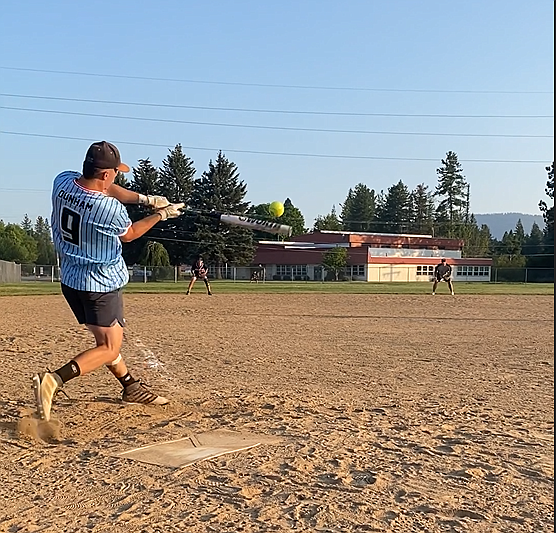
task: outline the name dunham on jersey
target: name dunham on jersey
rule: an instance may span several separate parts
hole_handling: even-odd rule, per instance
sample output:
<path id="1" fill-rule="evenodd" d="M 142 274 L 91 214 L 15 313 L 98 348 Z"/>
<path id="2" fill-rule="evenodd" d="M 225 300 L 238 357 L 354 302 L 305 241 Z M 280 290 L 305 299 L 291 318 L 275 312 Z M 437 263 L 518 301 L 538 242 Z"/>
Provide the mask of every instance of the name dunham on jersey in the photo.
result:
<path id="1" fill-rule="evenodd" d="M 86 204 L 84 200 L 78 198 L 71 194 L 66 192 L 62 189 L 58 194 L 58 197 L 63 199 L 64 201 L 68 203 L 73 207 L 82 209 L 86 209 L 92 211 L 93 205 L 87 202 Z"/>

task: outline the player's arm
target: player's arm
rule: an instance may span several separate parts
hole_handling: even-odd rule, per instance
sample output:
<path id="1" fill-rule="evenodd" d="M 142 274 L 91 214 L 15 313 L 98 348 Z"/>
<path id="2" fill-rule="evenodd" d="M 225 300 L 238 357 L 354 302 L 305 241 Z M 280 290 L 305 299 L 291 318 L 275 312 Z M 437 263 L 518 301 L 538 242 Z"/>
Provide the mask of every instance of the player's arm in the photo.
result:
<path id="1" fill-rule="evenodd" d="M 130 242 L 137 239 L 137 238 L 141 237 L 159 222 L 162 220 L 161 216 L 159 212 L 157 212 L 133 223 L 131 225 L 123 235 L 120 235 L 120 240 L 125 243 Z"/>
<path id="2" fill-rule="evenodd" d="M 171 204 L 164 196 L 145 195 L 132 191 L 113 183 L 107 190 L 107 195 L 117 199 L 124 204 L 137 204 L 150 206 L 154 208 L 162 208 Z"/>
<path id="3" fill-rule="evenodd" d="M 155 213 L 133 223 L 127 228 L 127 231 L 119 236 L 122 242 L 130 242 L 142 236 L 156 225 L 160 221 L 178 217 L 181 213 L 181 210 L 184 206 L 183 202 L 178 204 L 171 204 L 167 207 L 159 210 Z"/>

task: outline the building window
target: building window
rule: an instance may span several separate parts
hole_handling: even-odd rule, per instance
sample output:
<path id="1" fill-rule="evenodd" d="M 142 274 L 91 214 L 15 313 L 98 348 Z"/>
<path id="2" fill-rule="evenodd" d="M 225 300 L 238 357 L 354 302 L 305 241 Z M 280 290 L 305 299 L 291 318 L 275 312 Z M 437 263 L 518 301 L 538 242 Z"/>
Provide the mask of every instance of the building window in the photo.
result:
<path id="1" fill-rule="evenodd" d="M 346 275 L 350 276 L 351 277 L 364 277 L 365 275 L 365 265 L 351 265 L 346 267 L 345 271 Z"/>
<path id="2" fill-rule="evenodd" d="M 489 276 L 489 267 L 485 266 L 456 266 L 456 272 L 458 276 Z"/>
<path id="3" fill-rule="evenodd" d="M 305 277 L 307 276 L 307 265 L 276 265 L 276 271 L 277 275 L 284 277 L 290 278 Z"/>
<path id="4" fill-rule="evenodd" d="M 416 275 L 419 276 L 430 276 L 434 274 L 434 267 L 432 266 L 427 265 L 425 266 L 417 266 L 416 269 Z"/>

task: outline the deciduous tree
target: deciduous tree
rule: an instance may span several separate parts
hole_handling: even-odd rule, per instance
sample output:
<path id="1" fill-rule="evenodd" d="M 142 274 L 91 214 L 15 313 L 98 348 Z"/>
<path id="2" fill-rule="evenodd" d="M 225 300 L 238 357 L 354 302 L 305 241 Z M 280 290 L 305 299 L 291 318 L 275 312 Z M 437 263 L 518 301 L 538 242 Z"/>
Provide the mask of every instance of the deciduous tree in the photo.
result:
<path id="1" fill-rule="evenodd" d="M 322 264 L 326 271 L 333 274 L 335 281 L 338 281 L 340 275 L 344 270 L 347 265 L 347 260 L 348 256 L 347 249 L 343 247 L 335 247 L 328 250 L 323 254 L 322 260 Z"/>
<path id="2" fill-rule="evenodd" d="M 16 224 L 5 224 L 0 220 L 0 260 L 11 261 L 21 263 L 35 263 L 38 255 L 36 242 L 26 231 Z"/>

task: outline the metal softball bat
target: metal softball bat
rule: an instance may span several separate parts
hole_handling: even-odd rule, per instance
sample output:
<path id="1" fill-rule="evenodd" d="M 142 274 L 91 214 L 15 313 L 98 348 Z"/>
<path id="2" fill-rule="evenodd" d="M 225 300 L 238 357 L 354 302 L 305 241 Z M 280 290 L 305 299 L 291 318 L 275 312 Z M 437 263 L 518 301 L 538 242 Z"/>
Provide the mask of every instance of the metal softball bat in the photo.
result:
<path id="1" fill-rule="evenodd" d="M 185 209 L 181 212 L 186 215 L 201 215 L 213 218 L 224 224 L 241 227 L 248 229 L 260 231 L 272 234 L 291 236 L 292 232 L 292 227 L 287 225 L 279 224 L 274 222 L 256 219 L 245 215 L 236 215 L 214 212 L 198 211 L 189 209 Z"/>

